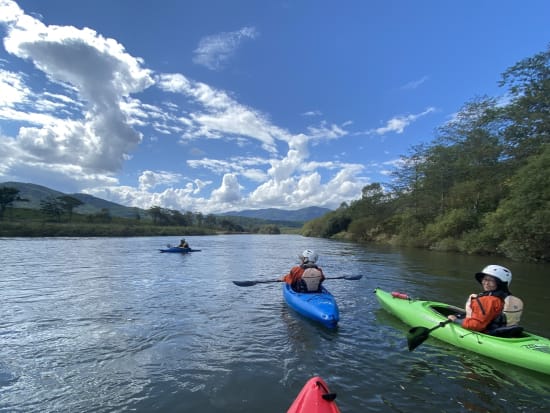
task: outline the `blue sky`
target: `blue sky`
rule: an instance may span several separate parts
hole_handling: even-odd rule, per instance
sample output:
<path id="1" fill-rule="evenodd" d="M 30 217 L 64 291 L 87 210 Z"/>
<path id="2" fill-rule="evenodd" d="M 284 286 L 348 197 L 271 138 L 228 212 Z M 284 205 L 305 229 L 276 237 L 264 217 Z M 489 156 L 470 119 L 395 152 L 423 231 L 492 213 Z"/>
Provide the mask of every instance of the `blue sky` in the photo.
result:
<path id="1" fill-rule="evenodd" d="M 345 1 L 115 0 L 75 1 L 71 0 L 0 0 L 0 182 L 17 181 L 41 184 L 66 193 L 83 192 L 129 206 L 148 208 L 155 205 L 177 210 L 210 213 L 273 207 L 292 210 L 310 206 L 334 207 L 361 197 L 361 188 L 372 182 L 388 183 L 401 155 L 407 155 L 413 145 L 434 140 L 436 129 L 452 119 L 464 104 L 482 94 L 506 99 L 498 83 L 502 72 L 522 59 L 545 50 L 550 41 L 550 2 L 543 0 L 526 1 L 494 0 Z"/>

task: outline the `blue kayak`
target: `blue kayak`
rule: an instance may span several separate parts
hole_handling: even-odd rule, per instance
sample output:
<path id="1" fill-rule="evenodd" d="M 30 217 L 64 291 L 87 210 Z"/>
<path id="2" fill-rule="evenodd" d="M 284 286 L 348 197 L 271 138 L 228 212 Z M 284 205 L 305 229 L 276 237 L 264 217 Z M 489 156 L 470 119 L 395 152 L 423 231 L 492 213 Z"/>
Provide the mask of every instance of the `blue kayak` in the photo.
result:
<path id="1" fill-rule="evenodd" d="M 198 252 L 202 250 L 200 250 L 189 248 L 173 247 L 169 247 L 171 248 L 162 249 L 158 250 L 161 252 L 178 253 L 180 253 Z"/>
<path id="2" fill-rule="evenodd" d="M 335 328 L 339 320 L 339 310 L 333 295 L 323 287 L 321 292 L 317 293 L 299 293 L 294 291 L 289 284 L 284 283 L 283 290 L 283 296 L 289 307 L 305 317 L 318 322 L 328 328 Z"/>

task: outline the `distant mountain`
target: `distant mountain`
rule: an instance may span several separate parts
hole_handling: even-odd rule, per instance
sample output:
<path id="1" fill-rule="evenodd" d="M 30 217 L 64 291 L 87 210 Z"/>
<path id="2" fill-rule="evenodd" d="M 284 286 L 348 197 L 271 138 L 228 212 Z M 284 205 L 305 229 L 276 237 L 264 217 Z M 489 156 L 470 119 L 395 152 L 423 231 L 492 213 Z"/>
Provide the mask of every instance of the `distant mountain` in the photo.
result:
<path id="1" fill-rule="evenodd" d="M 146 210 L 134 207 L 128 207 L 98 198 L 91 195 L 81 193 L 67 194 L 39 185 L 30 183 L 12 182 L 0 183 L 0 187 L 4 186 L 13 187 L 20 191 L 18 195 L 23 199 L 29 200 L 26 202 L 16 202 L 15 206 L 19 208 L 39 209 L 41 201 L 50 197 L 54 198 L 66 195 L 73 197 L 84 203 L 76 209 L 75 207 L 75 212 L 85 214 L 93 214 L 99 212 L 103 209 L 107 209 L 112 216 L 130 218 L 134 218 L 138 212 L 142 218 L 150 216 Z M 272 221 L 277 224 L 292 223 L 304 223 L 308 221 L 322 216 L 331 211 L 330 209 L 319 207 L 310 207 L 297 210 L 285 210 L 273 208 L 253 210 L 246 210 L 215 214 L 220 216 L 250 218 L 265 221 Z"/>
<path id="2" fill-rule="evenodd" d="M 41 207 L 40 202 L 48 198 L 54 198 L 66 195 L 73 197 L 84 203 L 75 209 L 74 212 L 85 214 L 93 214 L 99 212 L 103 209 L 108 209 L 112 216 L 128 218 L 135 218 L 138 212 L 143 218 L 149 215 L 146 210 L 133 207 L 128 207 L 98 198 L 91 195 L 81 193 L 67 194 L 39 185 L 29 183 L 13 182 L 0 183 L 0 187 L 5 186 L 15 188 L 19 190 L 19 197 L 29 202 L 16 202 L 15 206 L 19 208 L 39 209 Z"/>
<path id="3" fill-rule="evenodd" d="M 23 199 L 27 200 L 27 202 L 16 202 L 16 206 L 21 208 L 38 209 L 40 208 L 40 201 L 49 197 L 57 197 L 67 195 L 63 193 L 43 186 L 29 183 L 11 182 L 0 183 L 0 187 L 12 187 L 19 190 L 18 196 Z"/>
<path id="4" fill-rule="evenodd" d="M 330 209 L 319 207 L 309 207 L 296 210 L 285 210 L 273 208 L 253 210 L 247 210 L 228 212 L 220 215 L 233 216 L 238 216 L 250 218 L 254 218 L 271 221 L 279 221 L 300 222 L 304 223 L 308 221 L 322 216 L 332 211 Z"/>
<path id="5" fill-rule="evenodd" d="M 142 217 L 150 215 L 146 210 L 135 207 L 128 207 L 115 203 L 98 198 L 88 194 L 77 193 L 69 195 L 85 203 L 74 210 L 77 212 L 85 214 L 91 214 L 102 210 L 103 209 L 108 209 L 111 215 L 127 218 L 135 218 L 138 213 Z"/>

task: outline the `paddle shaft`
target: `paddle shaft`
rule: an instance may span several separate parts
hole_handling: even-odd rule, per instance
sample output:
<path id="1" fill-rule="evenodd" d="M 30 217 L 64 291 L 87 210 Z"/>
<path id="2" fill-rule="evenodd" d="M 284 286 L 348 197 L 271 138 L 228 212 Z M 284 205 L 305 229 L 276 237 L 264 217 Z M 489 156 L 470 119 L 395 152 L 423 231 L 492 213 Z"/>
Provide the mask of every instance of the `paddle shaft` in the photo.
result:
<path id="1" fill-rule="evenodd" d="M 283 282 L 283 280 L 281 279 L 269 279 L 271 280 L 267 280 L 245 281 L 233 281 L 234 284 L 238 286 L 245 287 L 252 286 L 261 283 L 270 283 Z M 346 276 L 330 277 L 326 277 L 325 280 L 345 279 L 348 280 L 358 280 L 363 277 L 361 276 L 363 275 L 359 275 L 355 276 Z"/>
<path id="2" fill-rule="evenodd" d="M 429 336 L 431 332 L 452 322 L 452 320 L 448 319 L 441 322 L 435 326 L 429 329 L 424 327 L 414 327 L 410 329 L 407 339 L 409 351 L 412 351 L 426 340 Z"/>
<path id="3" fill-rule="evenodd" d="M 446 320 L 441 322 L 437 325 L 428 330 L 429 334 L 430 333 L 435 330 L 441 327 L 443 327 L 447 324 L 451 323 L 453 321 L 449 319 Z"/>

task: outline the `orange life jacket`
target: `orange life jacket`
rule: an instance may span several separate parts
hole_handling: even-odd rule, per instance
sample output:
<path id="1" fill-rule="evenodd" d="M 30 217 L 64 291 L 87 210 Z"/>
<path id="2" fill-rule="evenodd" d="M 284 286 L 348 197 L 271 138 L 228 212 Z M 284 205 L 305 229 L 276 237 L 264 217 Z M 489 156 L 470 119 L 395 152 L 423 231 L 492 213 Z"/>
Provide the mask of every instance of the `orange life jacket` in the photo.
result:
<path id="1" fill-rule="evenodd" d="M 482 293 L 475 298 L 469 301 L 471 312 L 464 320 L 462 324 L 463 327 L 470 330 L 483 332 L 487 330 L 490 324 L 502 313 L 504 306 L 504 298 L 496 295 Z"/>
<path id="2" fill-rule="evenodd" d="M 302 292 L 315 292 L 319 291 L 322 282 L 325 278 L 321 268 L 310 264 L 305 264 L 293 267 L 288 274 L 284 276 L 284 281 L 292 286 L 295 291 Z"/>

